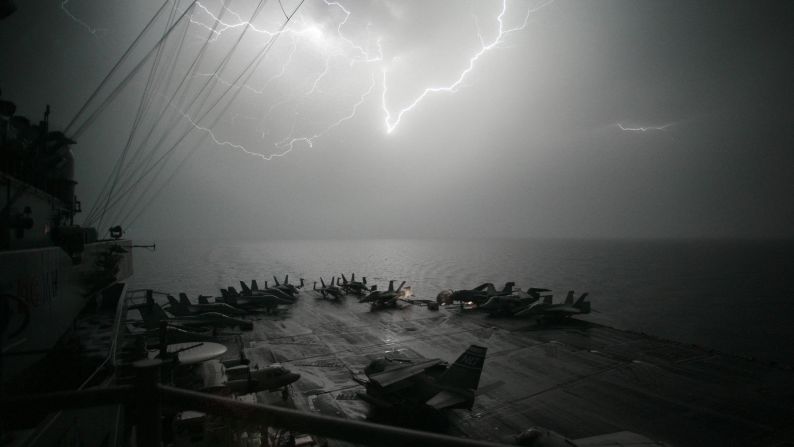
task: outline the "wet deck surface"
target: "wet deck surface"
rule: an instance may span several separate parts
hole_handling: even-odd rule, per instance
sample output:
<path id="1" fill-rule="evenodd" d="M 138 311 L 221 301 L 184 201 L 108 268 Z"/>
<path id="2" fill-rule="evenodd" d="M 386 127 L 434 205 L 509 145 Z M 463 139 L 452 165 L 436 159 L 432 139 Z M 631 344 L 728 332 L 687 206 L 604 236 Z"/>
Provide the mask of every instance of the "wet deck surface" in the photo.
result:
<path id="1" fill-rule="evenodd" d="M 440 358 L 452 363 L 471 343 L 488 347 L 477 400 L 472 411 L 450 410 L 448 433 L 493 441 L 512 442 L 513 436 L 531 426 L 544 426 L 573 439 L 626 430 L 675 446 L 772 445 L 794 440 L 794 372 L 788 369 L 639 334 L 581 322 L 539 328 L 524 320 L 496 319 L 454 308 L 432 311 L 424 307 L 410 305 L 374 312 L 351 296 L 337 303 L 323 300 L 312 291 L 304 291 L 296 304 L 277 315 L 258 315 L 253 331 L 242 333 L 243 352 L 255 363 L 266 365 L 277 361 L 303 376 L 293 385 L 292 400 L 299 409 L 350 418 L 365 418 L 369 407 L 354 394 L 364 388 L 352 379 L 373 359 L 397 352 L 408 358 Z"/>

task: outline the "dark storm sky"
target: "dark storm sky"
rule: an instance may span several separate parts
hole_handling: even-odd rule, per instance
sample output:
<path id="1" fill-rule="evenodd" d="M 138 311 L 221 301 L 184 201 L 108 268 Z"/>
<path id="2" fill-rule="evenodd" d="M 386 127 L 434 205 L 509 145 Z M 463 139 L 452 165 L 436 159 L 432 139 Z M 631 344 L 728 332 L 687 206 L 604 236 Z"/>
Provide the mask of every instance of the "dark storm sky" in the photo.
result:
<path id="1" fill-rule="evenodd" d="M 198 124 L 227 145 L 215 145 L 203 129 L 195 129 L 179 147 L 180 155 L 196 151 L 177 172 L 175 160 L 157 179 L 142 179 L 138 186 L 161 181 L 176 171 L 172 182 L 148 204 L 130 228 L 132 238 L 185 236 L 245 238 L 475 237 L 794 237 L 794 2 L 684 2 L 626 1 L 527 3 L 508 0 L 504 19 L 507 28 L 520 25 L 529 7 L 542 6 L 529 16 L 526 28 L 511 33 L 477 60 L 455 93 L 432 93 L 403 117 L 397 129 L 387 134 L 382 100 L 393 115 L 427 88 L 450 85 L 466 68 L 471 57 L 497 36 L 501 2 L 340 2 L 351 13 L 339 36 L 337 27 L 345 17 L 340 8 L 308 0 L 290 25 L 302 32 L 281 37 L 217 123 L 211 127 L 214 112 Z M 37 115 L 50 102 L 55 126 L 64 127 L 160 5 L 136 2 L 73 0 L 64 5 L 40 1 L 19 2 L 18 12 L 0 23 L 0 85 L 4 98 L 16 101 L 22 114 Z M 90 208 L 123 147 L 146 77 L 137 74 L 75 146 L 83 208 Z M 177 74 L 188 69 L 190 57 L 203 43 L 210 18 L 195 12 L 179 55 L 173 38 L 164 50 L 164 61 L 174 61 Z M 265 34 L 248 32 L 219 80 L 231 81 L 266 42 Z M 265 155 L 283 151 L 284 138 L 317 135 L 311 146 L 299 141 L 287 155 L 268 161 L 241 152 L 237 147 Z M 228 30 L 209 46 L 208 55 L 220 61 L 243 27 Z M 268 3 L 254 22 L 258 29 L 276 30 L 280 12 L 276 2 Z M 384 60 L 354 63 L 352 40 L 373 54 L 379 37 Z M 238 0 L 226 4 L 244 20 L 252 14 L 254 3 Z M 209 62 L 191 74 L 196 83 L 207 81 Z M 150 113 L 151 124 L 159 133 L 167 121 Z M 124 221 L 125 209 L 108 212 L 108 221 Z M 180 126 L 191 125 L 171 107 L 164 106 Z M 201 2 L 218 14 L 220 1 Z M 387 70 L 387 94 L 383 96 L 383 70 Z M 329 70 L 315 85 L 327 59 Z M 227 11 L 226 24 L 240 21 Z"/>

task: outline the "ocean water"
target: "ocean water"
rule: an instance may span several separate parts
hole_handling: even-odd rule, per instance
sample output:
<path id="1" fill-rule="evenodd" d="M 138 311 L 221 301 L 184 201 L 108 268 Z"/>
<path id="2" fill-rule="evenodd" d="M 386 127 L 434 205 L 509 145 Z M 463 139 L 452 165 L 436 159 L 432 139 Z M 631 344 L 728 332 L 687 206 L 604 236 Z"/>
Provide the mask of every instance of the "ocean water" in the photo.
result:
<path id="1" fill-rule="evenodd" d="M 304 277 L 310 290 L 313 281 L 354 272 L 385 288 L 389 279 L 406 280 L 417 298 L 434 299 L 441 290 L 473 287 L 491 281 L 499 288 L 507 281 L 515 281 L 520 288 L 541 287 L 552 289 L 556 300 L 563 300 L 568 290 L 589 292 L 594 312 L 585 318 L 594 322 L 741 355 L 794 366 L 794 241 L 637 240 L 395 240 L 220 241 L 196 240 L 160 240 L 154 253 L 139 248 L 134 252 L 135 274 L 131 281 L 134 288 L 148 288 L 175 293 L 217 295 L 219 288 L 255 279 L 260 283 L 288 273 L 293 284 Z"/>

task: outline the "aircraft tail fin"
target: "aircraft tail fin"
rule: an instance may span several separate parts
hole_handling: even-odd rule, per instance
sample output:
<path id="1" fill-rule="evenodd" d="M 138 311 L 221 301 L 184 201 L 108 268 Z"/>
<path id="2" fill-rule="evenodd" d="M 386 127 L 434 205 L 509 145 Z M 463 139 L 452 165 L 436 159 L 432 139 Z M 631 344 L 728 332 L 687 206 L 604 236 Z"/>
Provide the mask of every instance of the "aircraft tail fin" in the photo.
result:
<path id="1" fill-rule="evenodd" d="M 170 305 L 173 306 L 179 306 L 180 303 L 176 300 L 176 298 L 169 294 L 168 296 L 167 294 L 167 299 Z"/>
<path id="2" fill-rule="evenodd" d="M 515 282 L 507 282 L 504 287 L 501 293 L 508 294 L 512 293 L 513 289 L 514 285 L 515 287 Z"/>
<path id="3" fill-rule="evenodd" d="M 574 304 L 574 307 L 579 309 L 584 313 L 590 313 L 591 309 L 589 301 L 585 301 L 588 295 L 588 293 L 583 293 Z"/>
<path id="4" fill-rule="evenodd" d="M 396 292 L 400 292 L 405 284 L 406 282 L 407 281 L 402 281 L 398 288 L 397 288 Z"/>
<path id="5" fill-rule="evenodd" d="M 285 277 L 283 284 L 287 285 L 288 283 L 289 285 L 289 276 L 290 275 L 286 274 Z"/>
<path id="6" fill-rule="evenodd" d="M 567 295 L 565 300 L 565 304 L 568 305 L 574 305 L 574 291 L 572 290 L 570 290 Z"/>
<path id="7" fill-rule="evenodd" d="M 273 278 L 276 286 L 279 286 L 280 284 L 276 276 L 274 275 L 273 274 Z"/>
<path id="8" fill-rule="evenodd" d="M 323 278 L 321 276 L 320 281 L 321 285 L 324 289 L 326 287 L 326 283 L 325 285 Z"/>
<path id="9" fill-rule="evenodd" d="M 394 290 L 394 280 L 390 280 L 389 283 L 388 293 L 389 292 L 393 292 Z"/>
<path id="10" fill-rule="evenodd" d="M 366 277 L 362 277 L 362 284 L 366 285 L 367 283 L 367 281 Z"/>
<path id="11" fill-rule="evenodd" d="M 344 274 L 342 272 L 341 276 L 343 283 L 343 284 L 347 284 L 348 282 L 348 281 Z M 353 281 L 353 277 L 351 277 L 351 281 Z"/>
<path id="12" fill-rule="evenodd" d="M 229 294 L 228 290 L 224 289 L 220 289 L 221 297 L 225 297 L 229 296 Z"/>
<path id="13" fill-rule="evenodd" d="M 168 316 L 154 299 L 151 292 L 147 290 L 146 299 L 146 305 L 140 308 L 141 315 L 147 328 L 155 328 L 159 326 L 161 321 L 167 320 Z"/>
<path id="14" fill-rule="evenodd" d="M 259 291 L 259 289 L 257 281 L 255 279 L 251 281 L 251 290 L 254 291 Z"/>
<path id="15" fill-rule="evenodd" d="M 199 304 L 209 304 L 208 296 L 200 295 L 199 294 L 198 299 Z"/>
<path id="16" fill-rule="evenodd" d="M 229 286 L 228 288 L 228 292 L 230 296 L 239 296 L 239 294 L 236 289 L 232 286 Z"/>
<path id="17" fill-rule="evenodd" d="M 476 390 L 478 387 L 487 349 L 486 347 L 471 345 L 442 375 L 439 379 L 439 384 L 445 387 L 468 390 Z"/>
<path id="18" fill-rule="evenodd" d="M 186 305 L 190 305 L 192 304 L 185 293 L 184 292 L 180 292 L 179 294 L 180 300 L 179 300 L 181 304 Z"/>

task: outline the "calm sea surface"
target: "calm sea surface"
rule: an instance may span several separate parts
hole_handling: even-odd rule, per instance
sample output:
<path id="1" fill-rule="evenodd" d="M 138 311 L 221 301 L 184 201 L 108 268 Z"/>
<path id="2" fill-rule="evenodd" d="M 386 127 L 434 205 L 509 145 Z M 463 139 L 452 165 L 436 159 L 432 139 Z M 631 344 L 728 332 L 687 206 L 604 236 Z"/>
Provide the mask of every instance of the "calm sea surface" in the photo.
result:
<path id="1" fill-rule="evenodd" d="M 484 282 L 494 282 L 500 289 L 505 281 L 515 281 L 520 288 L 545 287 L 554 290 L 555 301 L 563 299 L 568 290 L 590 293 L 594 313 L 587 317 L 591 321 L 729 352 L 794 365 L 794 241 L 666 241 L 566 240 L 332 240 L 243 242 L 184 240 L 158 241 L 155 253 L 136 248 L 133 288 L 146 287 L 164 291 L 217 295 L 219 288 L 255 279 L 261 284 L 273 275 L 289 274 L 292 282 L 305 277 L 309 289 L 315 279 L 353 272 L 384 288 L 390 279 L 407 280 L 417 297 L 432 299 L 443 289 L 471 288 Z"/>

